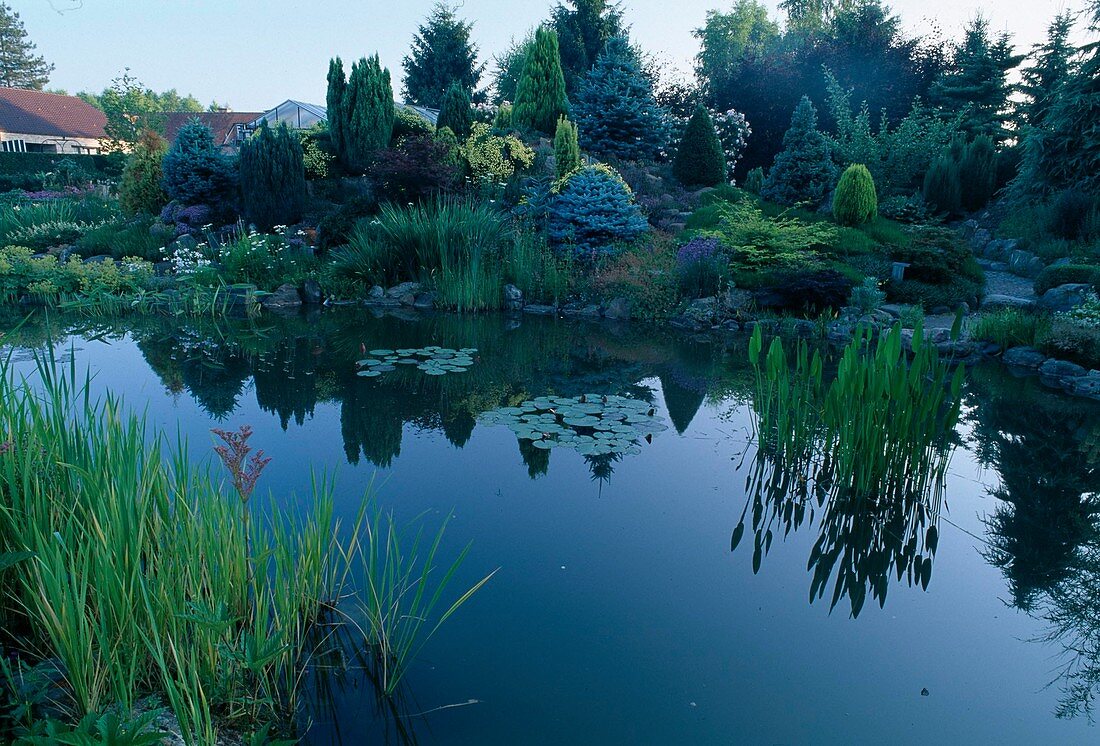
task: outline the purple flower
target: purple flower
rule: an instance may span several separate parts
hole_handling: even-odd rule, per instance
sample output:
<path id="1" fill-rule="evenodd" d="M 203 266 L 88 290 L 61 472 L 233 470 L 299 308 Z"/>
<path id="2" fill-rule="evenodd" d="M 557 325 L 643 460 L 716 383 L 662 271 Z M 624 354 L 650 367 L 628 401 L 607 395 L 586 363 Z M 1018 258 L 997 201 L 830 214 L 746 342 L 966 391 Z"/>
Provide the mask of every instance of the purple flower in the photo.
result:
<path id="1" fill-rule="evenodd" d="M 184 223 L 193 228 L 197 228 L 210 223 L 211 207 L 199 204 L 186 207 L 182 209 L 176 214 L 176 222 Z"/>
<path id="2" fill-rule="evenodd" d="M 680 248 L 677 254 L 677 265 L 682 268 L 690 265 L 713 260 L 719 251 L 719 242 L 717 238 L 709 237 L 696 237 Z"/>

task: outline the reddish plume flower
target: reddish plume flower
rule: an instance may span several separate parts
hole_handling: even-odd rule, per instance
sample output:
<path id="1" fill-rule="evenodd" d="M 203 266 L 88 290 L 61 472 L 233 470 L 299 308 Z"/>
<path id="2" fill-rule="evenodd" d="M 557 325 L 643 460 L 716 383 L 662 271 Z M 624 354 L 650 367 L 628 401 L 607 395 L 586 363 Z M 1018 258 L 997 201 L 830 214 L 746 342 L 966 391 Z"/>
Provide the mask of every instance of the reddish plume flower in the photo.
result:
<path id="1" fill-rule="evenodd" d="M 247 442 L 253 432 L 249 425 L 243 425 L 236 431 L 229 431 L 215 428 L 211 431 L 223 441 L 223 445 L 217 445 L 214 449 L 225 465 L 230 474 L 234 488 L 245 503 L 249 500 L 264 469 L 270 462 L 271 458 L 265 458 L 262 450 L 258 451 L 249 458 L 252 449 Z"/>

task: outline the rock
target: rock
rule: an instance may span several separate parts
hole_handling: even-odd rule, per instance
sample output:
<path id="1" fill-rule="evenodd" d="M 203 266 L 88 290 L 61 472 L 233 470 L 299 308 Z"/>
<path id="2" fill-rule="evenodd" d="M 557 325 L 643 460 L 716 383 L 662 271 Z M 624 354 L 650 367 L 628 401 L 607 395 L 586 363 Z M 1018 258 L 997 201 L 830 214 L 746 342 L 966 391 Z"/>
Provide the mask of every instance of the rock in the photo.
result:
<path id="1" fill-rule="evenodd" d="M 113 256 L 108 255 L 96 255 L 84 259 L 84 264 L 98 264 L 114 262 Z"/>
<path id="2" fill-rule="evenodd" d="M 1050 266 L 1062 266 L 1071 265 L 1073 262 L 1071 258 L 1067 257 L 1062 257 L 1052 262 Z"/>
<path id="3" fill-rule="evenodd" d="M 967 357 L 973 354 L 977 351 L 977 346 L 974 342 L 967 340 L 947 340 L 935 344 L 940 355 L 961 358 Z"/>
<path id="4" fill-rule="evenodd" d="M 1021 250 L 1016 250 L 1011 252 L 1008 259 L 1009 271 L 1015 274 L 1026 277 L 1036 277 L 1045 268 L 1045 264 L 1033 254 L 1029 252 Z"/>
<path id="5" fill-rule="evenodd" d="M 1087 375 L 1072 379 L 1067 382 L 1066 388 L 1069 393 L 1094 399 L 1100 400 L 1100 371 L 1092 370 Z"/>
<path id="6" fill-rule="evenodd" d="M 1006 272 L 1009 270 L 1009 266 L 1006 262 L 989 259 L 978 259 L 977 264 L 983 269 L 987 271 Z"/>
<path id="7" fill-rule="evenodd" d="M 953 313 L 953 309 L 951 307 L 944 305 L 939 305 L 941 306 L 936 306 L 931 309 L 931 315 L 945 315 Z"/>
<path id="8" fill-rule="evenodd" d="M 1093 289 L 1089 283 L 1069 283 L 1052 288 L 1042 295 L 1038 302 L 1040 307 L 1051 312 L 1064 312 L 1084 303 L 1088 294 Z"/>
<path id="9" fill-rule="evenodd" d="M 503 300 L 505 310 L 514 311 L 522 310 L 524 303 L 524 299 L 522 291 L 518 287 L 513 284 L 506 284 L 503 289 Z"/>
<path id="10" fill-rule="evenodd" d="M 177 238 L 164 249 L 164 255 L 170 257 L 180 250 L 191 252 L 196 250 L 199 244 L 198 240 L 189 234 L 184 234 Z"/>
<path id="11" fill-rule="evenodd" d="M 289 284 L 282 284 L 273 292 L 263 296 L 260 300 L 261 306 L 266 309 L 281 309 L 296 308 L 302 305 L 302 301 L 297 288 L 293 285 Z"/>
<path id="12" fill-rule="evenodd" d="M 818 330 L 818 326 L 812 321 L 804 319 L 795 319 L 791 324 L 791 330 L 793 334 L 801 338 L 809 338 L 814 336 Z"/>
<path id="13" fill-rule="evenodd" d="M 303 302 L 310 305 L 318 305 L 322 304 L 324 299 L 322 290 L 320 285 L 315 279 L 308 279 L 304 281 L 300 291 L 300 295 Z"/>
<path id="14" fill-rule="evenodd" d="M 992 294 L 984 297 L 980 306 L 982 310 L 993 310 L 1009 308 L 1017 308 L 1024 309 L 1033 307 L 1036 304 L 1034 300 L 1001 294 Z"/>
<path id="15" fill-rule="evenodd" d="M 533 304 L 528 304 L 523 307 L 522 312 L 537 315 L 557 315 L 557 310 L 556 306 Z"/>
<path id="16" fill-rule="evenodd" d="M 970 239 L 970 245 L 975 254 L 983 253 L 985 247 L 989 244 L 992 239 L 990 232 L 986 229 L 978 228 L 974 232 Z"/>
<path id="17" fill-rule="evenodd" d="M 583 305 L 575 304 L 571 304 L 561 308 L 562 315 L 568 317 L 591 318 L 600 318 L 601 314 L 599 306 L 594 304 Z"/>
<path id="18" fill-rule="evenodd" d="M 1054 359 L 1048 359 L 1038 368 L 1041 376 L 1061 382 L 1070 379 L 1082 377 L 1088 374 L 1088 371 L 1082 366 L 1066 361 Z"/>
<path id="19" fill-rule="evenodd" d="M 435 307 L 436 297 L 435 293 L 431 292 L 427 292 L 416 295 L 412 305 L 416 308 L 421 309 L 432 309 Z"/>
<path id="20" fill-rule="evenodd" d="M 629 300 L 620 297 L 612 300 L 604 307 L 604 316 L 609 319 L 620 320 L 628 320 L 631 316 L 631 310 Z"/>
<path id="21" fill-rule="evenodd" d="M 900 319 L 904 310 L 910 307 L 902 304 L 884 304 L 878 310 L 887 314 L 894 320 Z"/>
<path id="22" fill-rule="evenodd" d="M 1005 364 L 1026 368 L 1038 369 L 1043 363 L 1047 361 L 1048 357 L 1034 348 L 1029 346 L 1017 346 L 1009 349 L 1004 353 L 1002 360 Z"/>
<path id="23" fill-rule="evenodd" d="M 962 224 L 962 231 L 965 238 L 970 239 L 980 227 L 980 225 L 977 220 L 969 219 Z"/>
<path id="24" fill-rule="evenodd" d="M 720 304 L 723 312 L 733 314 L 746 312 L 752 310 L 754 299 L 753 294 L 747 290 L 731 287 L 719 297 Z"/>
<path id="25" fill-rule="evenodd" d="M 1019 243 L 1017 239 L 1000 239 L 989 242 L 984 250 L 984 256 L 993 259 L 1005 259 L 1018 249 Z"/>
<path id="26" fill-rule="evenodd" d="M 385 297 L 385 292 L 383 288 L 378 285 L 373 285 L 368 294 L 368 299 L 379 299 Z"/>
<path id="27" fill-rule="evenodd" d="M 720 306 L 717 296 L 693 300 L 684 313 L 684 317 L 696 322 L 709 324 L 713 323 L 718 319 Z"/>
<path id="28" fill-rule="evenodd" d="M 396 299 L 402 299 L 410 295 L 414 297 L 421 291 L 421 284 L 417 282 L 404 282 L 390 288 L 385 293 L 386 297 Z"/>

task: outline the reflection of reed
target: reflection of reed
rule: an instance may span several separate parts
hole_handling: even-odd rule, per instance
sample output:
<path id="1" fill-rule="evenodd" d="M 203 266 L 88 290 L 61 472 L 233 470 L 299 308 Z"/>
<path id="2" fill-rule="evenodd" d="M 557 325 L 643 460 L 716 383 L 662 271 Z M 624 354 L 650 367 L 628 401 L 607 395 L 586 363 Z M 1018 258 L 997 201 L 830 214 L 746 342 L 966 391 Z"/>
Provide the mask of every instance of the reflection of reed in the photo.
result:
<path id="1" fill-rule="evenodd" d="M 819 516 L 819 534 L 808 559 L 811 602 L 824 596 L 833 577 L 830 610 L 847 595 L 853 616 L 858 615 L 868 594 L 884 606 L 890 575 L 927 589 L 937 544 L 943 482 L 953 449 L 953 433 L 959 415 L 962 368 L 951 374 L 930 345 L 914 342 L 911 356 L 903 348 L 900 327 L 875 340 L 868 329 L 860 332 L 839 359 L 835 379 L 825 384 L 823 358 L 801 342 L 791 363 L 780 340 L 773 340 L 762 362 L 763 341 L 758 330 L 750 343 L 750 358 L 758 373 L 753 409 L 757 450 L 747 482 L 749 500 L 732 535 L 731 549 L 742 541 L 750 508 L 753 536 L 753 570 L 757 573 L 777 534 L 786 535 Z M 913 339 L 922 339 L 919 328 Z"/>

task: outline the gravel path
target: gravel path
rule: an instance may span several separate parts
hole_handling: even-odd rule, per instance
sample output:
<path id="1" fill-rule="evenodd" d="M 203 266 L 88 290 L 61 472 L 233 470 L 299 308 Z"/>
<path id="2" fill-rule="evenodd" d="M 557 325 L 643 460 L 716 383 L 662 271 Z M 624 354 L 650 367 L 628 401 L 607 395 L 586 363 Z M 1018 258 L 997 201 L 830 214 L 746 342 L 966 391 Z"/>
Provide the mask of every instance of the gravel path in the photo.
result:
<path id="1" fill-rule="evenodd" d="M 1034 300 L 1036 297 L 1032 280 L 1006 272 L 986 270 L 985 274 L 986 278 L 986 286 L 985 291 L 987 295 L 998 294 Z"/>

